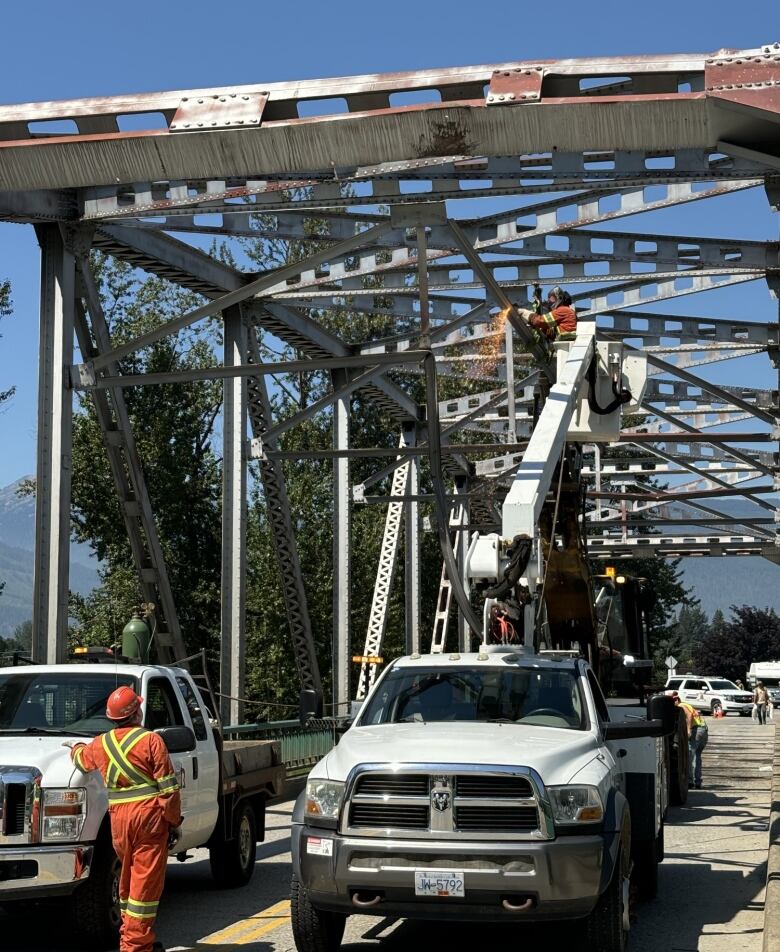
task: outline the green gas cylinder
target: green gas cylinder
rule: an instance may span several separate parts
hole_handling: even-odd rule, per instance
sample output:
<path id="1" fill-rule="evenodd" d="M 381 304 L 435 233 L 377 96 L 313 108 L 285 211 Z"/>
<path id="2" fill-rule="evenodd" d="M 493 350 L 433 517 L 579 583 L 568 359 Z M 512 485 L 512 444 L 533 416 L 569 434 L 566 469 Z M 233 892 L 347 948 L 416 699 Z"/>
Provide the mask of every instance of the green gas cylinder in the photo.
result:
<path id="1" fill-rule="evenodd" d="M 143 663 L 148 663 L 151 640 L 151 633 L 149 628 L 138 612 L 135 612 L 132 618 L 125 626 L 122 633 L 122 655 L 127 658 L 139 659 Z"/>

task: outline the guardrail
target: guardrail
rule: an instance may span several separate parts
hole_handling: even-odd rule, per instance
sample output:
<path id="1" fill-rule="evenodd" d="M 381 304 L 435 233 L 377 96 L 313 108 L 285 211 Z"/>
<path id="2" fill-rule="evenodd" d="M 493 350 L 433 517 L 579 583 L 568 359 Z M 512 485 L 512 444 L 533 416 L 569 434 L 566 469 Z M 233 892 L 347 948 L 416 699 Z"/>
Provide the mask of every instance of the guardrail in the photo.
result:
<path id="1" fill-rule="evenodd" d="M 223 729 L 224 738 L 232 740 L 275 740 L 280 742 L 282 760 L 285 766 L 288 780 L 303 776 L 337 743 L 336 731 L 337 723 L 333 721 L 314 720 L 303 726 L 298 720 L 288 720 L 253 724 L 228 726 Z"/>
<path id="2" fill-rule="evenodd" d="M 767 862 L 767 873 L 764 910 L 763 952 L 780 952 L 780 731 L 776 728 L 770 801 L 769 844 Z"/>

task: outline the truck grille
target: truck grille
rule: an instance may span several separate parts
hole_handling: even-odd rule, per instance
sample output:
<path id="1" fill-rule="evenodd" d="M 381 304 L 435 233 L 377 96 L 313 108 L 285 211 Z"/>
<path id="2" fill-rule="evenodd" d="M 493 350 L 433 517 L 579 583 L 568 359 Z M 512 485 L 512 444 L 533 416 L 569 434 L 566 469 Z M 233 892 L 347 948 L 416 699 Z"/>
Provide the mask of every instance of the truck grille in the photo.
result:
<path id="1" fill-rule="evenodd" d="M 362 796 L 396 796 L 400 797 L 417 796 L 428 798 L 429 792 L 429 779 L 427 775 L 405 774 L 401 775 L 363 775 L 357 781 L 355 793 Z"/>
<path id="2" fill-rule="evenodd" d="M 538 816 L 536 807 L 516 807 L 504 806 L 494 807 L 472 806 L 459 806 L 456 801 L 455 812 L 455 828 L 462 831 L 508 831 L 521 833 L 533 831 L 538 828 Z"/>
<path id="3" fill-rule="evenodd" d="M 35 820 L 39 815 L 41 789 L 40 785 L 41 775 L 37 769 L 32 767 L 0 766 L 0 844 L 7 843 L 13 845 L 35 841 L 39 833 Z"/>
<path id="4" fill-rule="evenodd" d="M 402 838 L 456 839 L 463 838 L 499 840 L 508 837 L 546 837 L 552 835 L 550 826 L 540 829 L 541 813 L 537 797 L 540 781 L 532 783 L 527 768 L 499 768 L 489 773 L 455 771 L 450 767 L 450 773 L 432 773 L 431 769 L 399 773 L 370 770 L 359 773 L 348 793 L 348 803 L 343 815 L 343 832 L 382 837 L 397 834 Z"/>
<path id="5" fill-rule="evenodd" d="M 421 830 L 429 829 L 429 808 L 423 805 L 413 806 L 386 804 L 352 803 L 350 817 L 350 825 L 355 828 L 386 828 Z"/>
<path id="6" fill-rule="evenodd" d="M 510 798 L 527 798 L 533 796 L 531 785 L 525 777 L 517 776 L 506 776 L 460 775 L 455 777 L 455 797 L 466 797 L 495 799 Z"/>
<path id="7" fill-rule="evenodd" d="M 26 786 L 18 783 L 12 783 L 5 786 L 5 806 L 4 827 L 3 831 L 6 836 L 19 835 L 24 834 L 25 820 Z"/>

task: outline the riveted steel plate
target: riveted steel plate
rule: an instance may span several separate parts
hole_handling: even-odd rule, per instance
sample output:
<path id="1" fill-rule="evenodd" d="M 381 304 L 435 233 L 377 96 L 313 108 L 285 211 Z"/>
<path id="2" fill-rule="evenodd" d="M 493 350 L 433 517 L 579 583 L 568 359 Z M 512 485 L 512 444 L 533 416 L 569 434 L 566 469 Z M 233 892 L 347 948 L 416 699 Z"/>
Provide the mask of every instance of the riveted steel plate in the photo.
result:
<path id="1" fill-rule="evenodd" d="M 259 126 L 268 97 L 267 91 L 251 92 L 244 91 L 236 93 L 223 92 L 216 94 L 182 98 L 170 126 L 170 132 L 187 132 L 231 128 L 249 128 Z"/>

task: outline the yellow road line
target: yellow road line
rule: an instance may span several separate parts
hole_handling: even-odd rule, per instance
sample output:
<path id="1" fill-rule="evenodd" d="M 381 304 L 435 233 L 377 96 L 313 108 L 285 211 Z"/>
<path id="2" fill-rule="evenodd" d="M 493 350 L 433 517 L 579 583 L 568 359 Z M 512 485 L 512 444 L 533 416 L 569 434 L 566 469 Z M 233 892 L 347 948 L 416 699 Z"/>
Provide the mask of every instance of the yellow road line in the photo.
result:
<path id="1" fill-rule="evenodd" d="M 250 944 L 262 936 L 286 924 L 290 916 L 290 900 L 283 900 L 251 916 L 202 939 L 197 944 L 197 948 L 219 946 L 223 943 L 227 943 L 237 946 Z"/>

